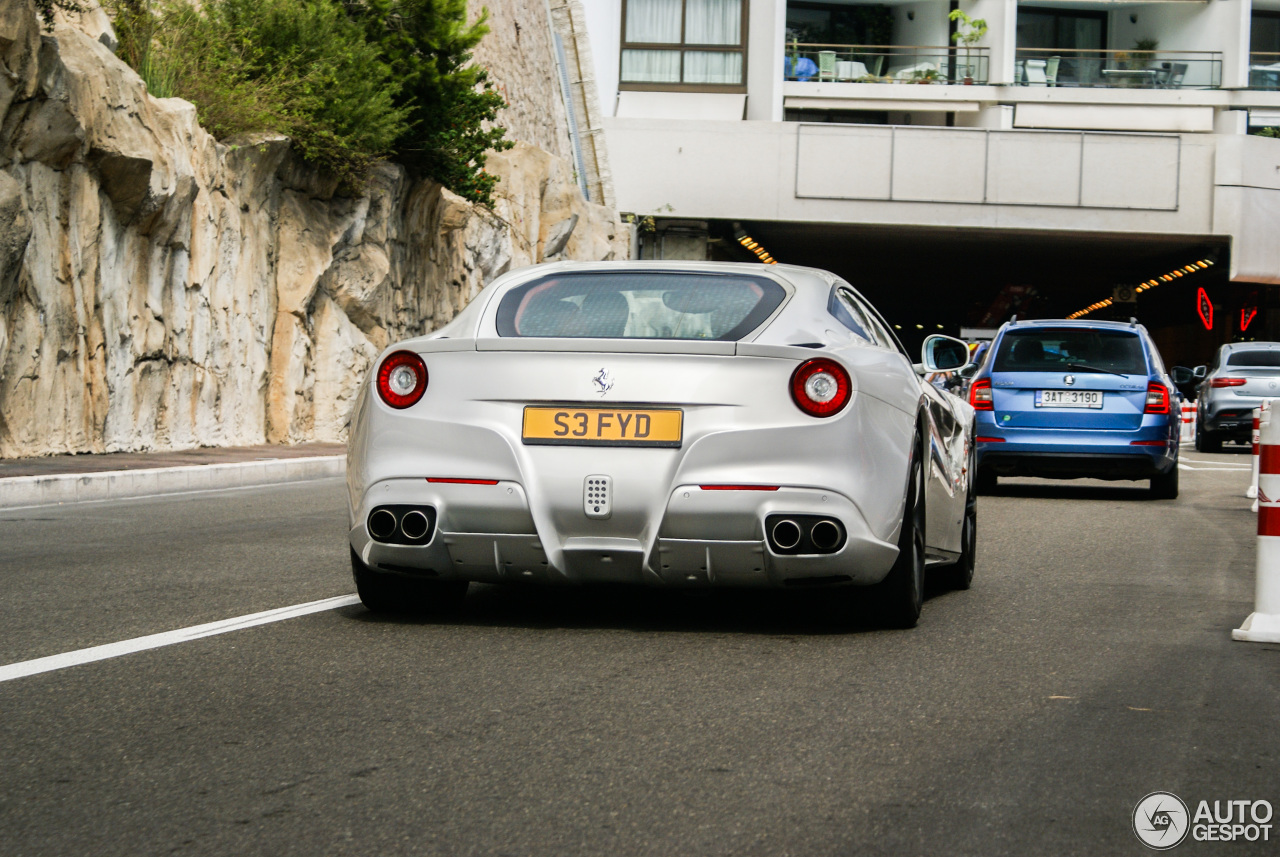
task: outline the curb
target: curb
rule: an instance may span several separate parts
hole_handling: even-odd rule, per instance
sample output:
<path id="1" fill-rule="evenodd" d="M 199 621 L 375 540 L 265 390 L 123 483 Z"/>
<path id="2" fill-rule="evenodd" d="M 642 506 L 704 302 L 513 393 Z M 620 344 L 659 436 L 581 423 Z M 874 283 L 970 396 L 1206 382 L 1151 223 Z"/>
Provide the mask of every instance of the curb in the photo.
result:
<path id="1" fill-rule="evenodd" d="M 305 481 L 345 475 L 345 455 L 334 455 L 290 459 L 109 471 L 92 473 L 13 477 L 0 479 L 0 509 L 131 498 Z"/>

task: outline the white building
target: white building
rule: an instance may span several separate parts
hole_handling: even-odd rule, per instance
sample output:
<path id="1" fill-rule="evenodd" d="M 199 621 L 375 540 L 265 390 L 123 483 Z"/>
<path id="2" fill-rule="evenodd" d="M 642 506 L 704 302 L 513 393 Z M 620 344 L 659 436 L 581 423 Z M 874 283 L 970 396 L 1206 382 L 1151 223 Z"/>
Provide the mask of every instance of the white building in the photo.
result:
<path id="1" fill-rule="evenodd" d="M 991 303 L 993 313 L 1016 303 L 1016 284 L 1037 287 L 1036 272 L 1042 269 L 1050 305 L 1065 313 L 1111 295 L 1111 286 L 1147 284 L 1137 303 L 1177 340 L 1193 308 L 1184 286 L 1203 283 L 1223 317 L 1251 304 L 1263 309 L 1261 329 L 1280 339 L 1280 305 L 1267 321 L 1269 295 L 1257 285 L 1280 283 L 1280 140 L 1256 135 L 1260 129 L 1280 125 L 1280 0 L 1158 0 L 1138 3 L 1084 0 L 584 0 L 599 107 L 619 209 L 646 218 L 644 256 L 726 255 L 723 238 L 748 233 L 782 261 L 826 263 L 846 249 L 876 272 L 890 272 L 905 247 L 946 258 L 919 277 L 934 283 L 947 264 L 970 271 L 955 280 L 971 291 L 975 264 L 994 285 L 992 295 L 965 294 L 971 304 Z M 950 18 L 952 9 L 987 23 L 987 31 L 968 45 L 953 40 L 974 30 Z M 1205 258 L 1218 264 L 1181 280 L 1161 278 Z M 1088 272 L 1063 285 L 1063 260 L 1087 261 Z M 1243 334 L 1223 327 L 1199 336 L 1200 346 Z M 1163 308 L 1154 297 L 1177 293 L 1177 307 Z"/>

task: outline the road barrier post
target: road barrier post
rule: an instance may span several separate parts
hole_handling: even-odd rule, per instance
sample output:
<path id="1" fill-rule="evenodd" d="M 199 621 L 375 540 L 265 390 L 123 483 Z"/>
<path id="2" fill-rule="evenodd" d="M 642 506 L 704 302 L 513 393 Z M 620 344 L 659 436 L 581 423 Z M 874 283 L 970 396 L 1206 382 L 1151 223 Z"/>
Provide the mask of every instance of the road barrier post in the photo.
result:
<path id="1" fill-rule="evenodd" d="M 1251 483 L 1245 494 L 1246 498 L 1256 499 L 1258 495 L 1258 487 L 1260 448 L 1260 420 L 1262 411 L 1268 407 L 1269 401 L 1264 401 L 1261 407 L 1253 410 L 1252 419 L 1252 460 Z M 1255 502 L 1253 511 L 1257 512 L 1257 506 Z"/>
<path id="2" fill-rule="evenodd" d="M 1255 596 L 1255 610 L 1232 635 L 1233 640 L 1276 643 L 1280 641 L 1280 420 L 1272 420 L 1270 410 L 1265 402 L 1258 429 L 1259 467 L 1257 490 L 1258 513 Z"/>
<path id="3" fill-rule="evenodd" d="M 1183 400 L 1181 406 L 1181 426 L 1180 441 L 1185 443 L 1188 442 L 1194 442 L 1195 437 L 1197 405 L 1196 402 Z"/>

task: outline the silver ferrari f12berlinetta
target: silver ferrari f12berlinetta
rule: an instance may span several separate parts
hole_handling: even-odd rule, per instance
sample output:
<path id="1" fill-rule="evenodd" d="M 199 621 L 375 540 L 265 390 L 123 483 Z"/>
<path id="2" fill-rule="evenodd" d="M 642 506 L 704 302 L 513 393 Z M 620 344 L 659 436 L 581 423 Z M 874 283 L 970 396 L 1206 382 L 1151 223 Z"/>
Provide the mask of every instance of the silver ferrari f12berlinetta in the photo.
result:
<path id="1" fill-rule="evenodd" d="M 967 589 L 973 575 L 975 538 L 973 411 L 968 404 L 924 381 L 924 373 L 958 370 L 969 362 L 965 343 L 943 336 L 929 337 L 915 365 L 878 312 L 848 283 L 827 271 L 782 265 L 681 262 L 553 263 L 510 272 L 489 285 L 449 324 L 430 335 L 393 344 L 379 357 L 354 406 L 347 463 L 351 560 L 359 597 L 373 611 L 444 609 L 461 603 L 469 582 L 563 584 L 606 582 L 691 587 L 826 587 L 841 598 L 874 599 L 878 616 L 891 625 L 913 627 L 921 611 L 926 567 L 943 565 L 952 585 Z"/>

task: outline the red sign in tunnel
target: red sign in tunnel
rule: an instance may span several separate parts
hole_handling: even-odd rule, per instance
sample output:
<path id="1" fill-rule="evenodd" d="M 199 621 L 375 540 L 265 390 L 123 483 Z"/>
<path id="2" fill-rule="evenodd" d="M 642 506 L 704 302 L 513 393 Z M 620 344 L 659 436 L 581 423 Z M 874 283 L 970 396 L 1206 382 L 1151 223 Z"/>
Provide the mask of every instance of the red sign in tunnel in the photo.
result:
<path id="1" fill-rule="evenodd" d="M 1197 309 L 1201 320 L 1207 330 L 1211 330 L 1213 326 L 1213 306 L 1204 288 L 1198 288 L 1197 299 Z"/>

